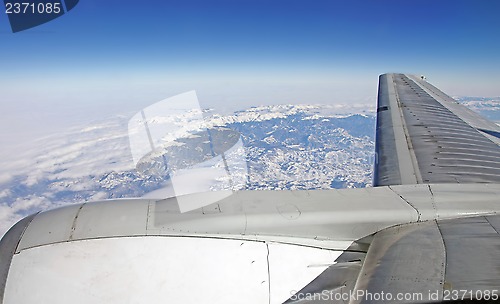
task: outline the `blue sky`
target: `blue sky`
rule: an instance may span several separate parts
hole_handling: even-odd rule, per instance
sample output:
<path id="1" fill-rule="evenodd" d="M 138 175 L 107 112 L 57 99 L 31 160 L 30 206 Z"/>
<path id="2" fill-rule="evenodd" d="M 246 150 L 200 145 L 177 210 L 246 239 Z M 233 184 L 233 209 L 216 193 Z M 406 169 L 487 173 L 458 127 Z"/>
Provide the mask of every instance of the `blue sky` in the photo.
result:
<path id="1" fill-rule="evenodd" d="M 292 0 L 174 1 L 80 0 L 80 4 L 67 14 L 49 23 L 20 33 L 12 34 L 5 14 L 0 14 L 0 91 L 2 95 L 0 111 L 10 114 L 2 119 L 0 140 L 6 142 L 12 134 L 28 137 L 54 131 L 72 122 L 138 110 L 161 99 L 195 88 L 203 106 L 232 110 L 260 104 L 281 103 L 375 103 L 378 74 L 394 71 L 427 75 L 430 82 L 452 95 L 500 96 L 500 17 L 500 1 L 429 1 L 298 1 Z"/>

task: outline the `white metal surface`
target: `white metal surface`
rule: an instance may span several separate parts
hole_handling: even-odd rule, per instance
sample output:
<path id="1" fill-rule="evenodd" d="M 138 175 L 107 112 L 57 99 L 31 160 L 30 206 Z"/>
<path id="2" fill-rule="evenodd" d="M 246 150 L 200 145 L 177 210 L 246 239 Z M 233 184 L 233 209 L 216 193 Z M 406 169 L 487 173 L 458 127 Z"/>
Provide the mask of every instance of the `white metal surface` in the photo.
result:
<path id="1" fill-rule="evenodd" d="M 268 245 L 269 250 L 270 290 L 270 303 L 283 303 L 301 289 L 323 272 L 327 268 L 335 263 L 335 261 L 342 253 L 342 251 L 323 250 L 314 248 L 274 243 Z"/>
<path id="2" fill-rule="evenodd" d="M 6 286 L 4 304 L 49 303 L 55 304 L 62 303 L 104 303 L 206 303 L 210 302 L 225 303 L 234 303 L 234 299 L 240 299 L 242 303 L 267 303 L 268 293 L 267 249 L 265 243 L 196 238 L 130 237 L 87 240 L 56 244 L 24 250 L 13 259 Z"/>
<path id="3" fill-rule="evenodd" d="M 6 285 L 5 304 L 46 303 L 120 303 L 235 303 L 235 299 L 240 303 L 269 303 L 269 291 L 272 295 L 270 303 L 281 303 L 310 282 L 335 260 L 342 252 L 279 244 L 268 244 L 261 242 L 200 238 L 176 237 L 154 237 L 148 236 L 98 239 L 60 243 L 25 250 L 14 256 Z"/>
<path id="4" fill-rule="evenodd" d="M 435 184 L 431 185 L 415 185 L 391 186 L 392 190 L 403 198 L 410 204 L 419 211 L 420 216 L 418 220 L 423 221 L 435 219 L 451 219 L 460 217 L 490 214 L 494 214 L 500 212 L 500 185 L 496 184 Z"/>
<path id="5" fill-rule="evenodd" d="M 77 216 L 71 234 L 71 239 L 75 240 L 102 237 L 144 235 L 146 229 L 143 220 L 148 211 L 148 203 L 141 203 L 137 200 L 117 200 L 112 203 L 107 204 L 102 206 L 98 203 L 88 203 L 84 204 Z"/>
<path id="6" fill-rule="evenodd" d="M 26 230 L 18 246 L 18 250 L 45 244 L 67 241 L 70 236 L 75 217 L 83 204 L 77 204 L 55 209 L 37 214 Z"/>
<path id="7" fill-rule="evenodd" d="M 151 235 L 195 236 L 291 243 L 323 248 L 343 250 L 354 241 L 394 225 L 434 219 L 455 218 L 466 215 L 492 214 L 499 211 L 500 184 L 436 184 L 432 185 L 404 185 L 385 187 L 321 191 L 247 191 L 237 192 L 205 207 L 184 213 L 180 212 L 176 198 L 158 201 L 152 200 L 119 200 L 71 206 L 38 214 L 28 227 L 18 247 L 18 251 L 37 246 L 66 241 L 104 237 L 121 237 Z M 187 195 L 184 200 L 216 201 L 216 192 Z"/>

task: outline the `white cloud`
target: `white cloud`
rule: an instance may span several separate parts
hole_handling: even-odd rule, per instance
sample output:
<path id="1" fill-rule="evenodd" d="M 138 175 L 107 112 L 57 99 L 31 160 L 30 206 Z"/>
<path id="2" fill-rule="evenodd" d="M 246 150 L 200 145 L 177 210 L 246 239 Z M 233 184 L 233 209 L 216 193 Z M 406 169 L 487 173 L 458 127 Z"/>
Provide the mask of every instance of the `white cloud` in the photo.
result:
<path id="1" fill-rule="evenodd" d="M 5 190 L 0 190 L 0 198 L 9 197 L 7 196 L 11 195 L 11 193 L 10 189 L 3 189 Z"/>
<path id="2" fill-rule="evenodd" d="M 33 196 L 29 196 L 24 198 L 17 198 L 14 203 L 10 205 L 4 204 L 0 205 L 0 235 L 2 235 L 13 225 L 27 214 L 35 213 L 36 212 L 47 209 L 54 206 L 49 200 L 43 197 Z"/>
<path id="3" fill-rule="evenodd" d="M 13 177 L 11 177 L 13 176 L 7 173 L 0 173 L 0 184 L 7 183 L 11 181 Z"/>
<path id="4" fill-rule="evenodd" d="M 22 218 L 22 216 L 13 212 L 11 208 L 9 206 L 5 205 L 0 205 L 0 235 L 2 236 L 7 232 L 9 228 Z"/>

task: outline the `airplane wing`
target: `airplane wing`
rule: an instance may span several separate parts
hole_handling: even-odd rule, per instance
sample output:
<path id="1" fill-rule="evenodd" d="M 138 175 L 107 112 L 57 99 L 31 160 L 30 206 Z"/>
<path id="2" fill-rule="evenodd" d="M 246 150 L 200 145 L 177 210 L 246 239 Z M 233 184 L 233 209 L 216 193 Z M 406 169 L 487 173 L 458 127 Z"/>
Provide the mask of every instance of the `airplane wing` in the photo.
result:
<path id="1" fill-rule="evenodd" d="M 212 192 L 195 193 L 161 199 L 127 199 L 77 204 L 32 215 L 15 224 L 0 242 L 0 304 L 15 303 L 318 303 L 421 303 L 466 299 L 498 299 L 500 275 L 500 215 L 500 188 L 498 172 L 498 127 L 454 102 L 443 93 L 421 79 L 401 74 L 387 74 L 380 77 L 377 129 L 377 158 L 374 188 L 304 191 L 230 191 L 224 195 Z M 202 207 L 182 212 L 181 203 Z"/>
<path id="2" fill-rule="evenodd" d="M 438 187 L 448 187 L 454 191 L 454 199 L 458 200 L 462 187 L 479 187 L 478 183 L 496 186 L 500 181 L 500 127 L 463 106 L 420 77 L 401 74 L 385 74 L 380 76 L 377 112 L 376 159 L 374 174 L 374 186 L 410 185 L 427 184 L 431 194 Z M 428 294 L 426 301 L 457 300 L 470 299 L 497 300 L 500 287 L 500 235 L 500 217 L 493 208 L 490 216 L 477 216 L 465 214 L 454 219 L 443 219 L 438 215 L 431 221 L 424 221 L 390 228 L 375 234 L 358 280 L 356 288 L 377 294 L 383 292 Z M 404 191 L 395 190 L 403 199 L 412 191 L 408 186 Z M 478 201 L 472 196 L 467 203 L 472 206 Z M 408 303 L 418 302 L 410 298 L 400 302 Z M 419 203 L 411 203 L 419 211 Z M 431 201 L 436 202 L 437 196 L 432 196 Z M 495 200 L 500 204 L 500 199 Z"/>
<path id="3" fill-rule="evenodd" d="M 377 122 L 376 161 L 374 179 L 374 186 L 432 183 L 500 183 L 500 150 L 498 146 L 500 139 L 500 126 L 483 118 L 478 114 L 466 108 L 421 78 L 402 74 L 385 74 L 380 77 L 377 113 Z"/>

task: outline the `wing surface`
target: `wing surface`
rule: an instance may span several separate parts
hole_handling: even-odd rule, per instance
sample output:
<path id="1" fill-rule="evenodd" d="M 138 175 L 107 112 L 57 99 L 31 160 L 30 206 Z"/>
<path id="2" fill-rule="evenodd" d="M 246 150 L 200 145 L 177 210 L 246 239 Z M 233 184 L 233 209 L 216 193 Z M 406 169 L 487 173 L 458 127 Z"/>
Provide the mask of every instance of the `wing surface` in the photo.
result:
<path id="1" fill-rule="evenodd" d="M 421 78 L 402 74 L 385 74 L 380 76 L 377 114 L 377 126 L 376 161 L 374 179 L 374 186 L 387 186 L 392 189 L 419 212 L 419 221 L 395 226 L 375 233 L 371 242 L 356 283 L 355 292 L 366 295 L 404 295 L 397 303 L 433 303 L 447 300 L 460 301 L 466 299 L 498 300 L 500 284 L 500 217 L 493 209 L 481 216 L 477 203 L 484 192 L 479 191 L 464 199 L 464 204 L 476 212 L 460 212 L 461 189 L 478 189 L 483 186 L 497 186 L 500 181 L 500 167 L 499 126 L 463 106 Z M 436 190 L 440 187 L 447 190 L 446 209 L 455 211 L 456 215 L 446 219 L 442 214 L 436 214 L 432 219 L 422 212 L 421 204 L 430 204 L 438 209 L 443 200 L 438 197 Z M 424 198 L 412 197 L 412 187 L 422 186 L 417 184 L 427 184 L 431 197 Z M 356 297 L 351 303 L 374 303 L 369 296 Z M 500 206 L 500 200 L 492 195 L 492 206 Z"/>
<path id="2" fill-rule="evenodd" d="M 356 288 L 366 294 L 404 294 L 405 298 L 401 299 L 396 303 L 421 303 L 436 302 L 444 300 L 485 299 L 490 300 L 499 299 L 500 260 L 499 256 L 500 236 L 498 232 L 500 228 L 500 216 L 495 215 L 437 221 L 429 221 L 399 226 L 387 229 L 376 234 L 368 252 L 358 280 Z M 371 302 L 365 297 L 360 297 L 351 303 Z"/>
<path id="3" fill-rule="evenodd" d="M 374 178 L 374 186 L 429 183 L 500 183 L 500 154 L 499 141 L 500 127 L 461 105 L 432 85 L 420 78 L 403 74 L 385 74 L 380 76 L 377 112 L 376 159 Z"/>

